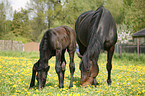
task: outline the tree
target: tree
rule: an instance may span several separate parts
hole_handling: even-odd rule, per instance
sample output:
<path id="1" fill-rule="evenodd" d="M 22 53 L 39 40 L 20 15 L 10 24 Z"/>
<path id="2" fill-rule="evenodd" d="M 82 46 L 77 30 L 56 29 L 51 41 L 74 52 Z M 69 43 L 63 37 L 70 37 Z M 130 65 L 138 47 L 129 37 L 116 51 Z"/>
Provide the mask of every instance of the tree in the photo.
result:
<path id="1" fill-rule="evenodd" d="M 144 6 L 145 2 L 144 0 L 130 0 L 129 2 L 131 3 L 126 3 L 129 5 L 126 5 L 125 18 L 125 24 L 126 24 L 133 28 L 134 32 L 133 30 L 133 33 L 138 31 L 144 28 L 145 28 L 145 22 L 144 24 L 145 20 L 145 4 Z"/>
<path id="2" fill-rule="evenodd" d="M 0 35 L 2 35 L 5 31 L 4 26 L 5 28 L 5 20 L 6 20 L 5 7 L 3 1 L 0 5 Z"/>
<path id="3" fill-rule="evenodd" d="M 124 18 L 124 6 L 123 8 L 124 5 L 123 0 L 108 0 L 104 2 L 104 7 L 108 9 L 111 13 L 116 23 L 117 24 L 121 24 L 124 20 L 125 16 Z"/>
<path id="4" fill-rule="evenodd" d="M 43 30 L 47 28 L 45 21 L 45 17 L 46 19 L 45 14 L 45 12 L 46 8 L 45 10 L 46 5 L 45 1 L 48 1 L 46 0 L 31 0 L 30 4 L 28 5 L 29 7 L 30 13 L 28 13 L 33 15 L 33 17 L 30 21 L 30 23 L 32 30 L 32 36 L 33 34 L 32 40 L 35 41 L 39 41 L 38 38 L 38 37 L 41 33 Z"/>
<path id="5" fill-rule="evenodd" d="M 103 5 L 104 1 L 105 0 L 96 0 L 98 1 L 94 0 L 89 1 L 91 0 L 69 0 L 63 3 L 65 4 L 62 5 L 62 9 L 59 15 L 59 18 L 56 18 L 54 19 L 55 25 L 67 25 L 73 28 L 74 28 L 75 23 L 79 15 L 83 13 L 84 12 L 92 10 L 96 10 L 99 6 Z"/>
<path id="6" fill-rule="evenodd" d="M 9 11 L 9 16 L 11 16 L 11 14 L 12 10 L 10 5 L 8 1 L 6 0 L 2 0 L 0 3 L 0 39 L 3 39 L 3 35 L 7 34 L 10 30 L 10 26 L 11 22 L 10 20 L 6 20 L 8 17 L 8 13 Z"/>
<path id="7" fill-rule="evenodd" d="M 32 37 L 31 33 L 31 29 L 29 20 L 28 15 L 28 11 L 23 9 L 22 7 L 21 10 L 22 11 L 17 12 L 15 9 L 14 15 L 11 26 L 11 32 L 10 30 L 9 35 L 12 35 L 10 39 L 12 40 L 16 40 L 20 41 L 20 38 L 22 42 L 23 40 L 23 43 L 30 41 L 31 41 L 31 37 Z"/>

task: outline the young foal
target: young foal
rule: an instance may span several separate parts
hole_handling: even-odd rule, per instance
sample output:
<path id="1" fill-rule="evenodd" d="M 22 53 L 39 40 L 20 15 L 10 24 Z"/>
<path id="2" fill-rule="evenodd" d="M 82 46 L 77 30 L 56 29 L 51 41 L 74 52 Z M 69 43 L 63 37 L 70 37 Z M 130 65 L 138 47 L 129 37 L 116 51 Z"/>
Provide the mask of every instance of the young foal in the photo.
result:
<path id="1" fill-rule="evenodd" d="M 59 27 L 55 27 L 57 28 L 47 30 L 44 35 L 41 41 L 39 50 L 40 52 L 40 59 L 34 64 L 32 72 L 32 77 L 30 85 L 30 88 L 34 86 L 35 82 L 35 76 L 37 71 L 38 90 L 45 86 L 47 76 L 47 72 L 48 72 L 50 66 L 48 66 L 48 61 L 52 56 L 56 56 L 56 63 L 55 68 L 57 75 L 58 73 L 59 83 L 59 88 L 63 88 L 64 86 L 64 77 L 66 61 L 65 60 L 65 54 L 66 48 L 68 52 L 70 57 L 70 64 L 69 64 L 71 76 L 70 86 L 68 87 L 73 87 L 73 76 L 75 69 L 74 58 L 74 54 L 76 46 L 76 35 L 75 31 L 70 28 L 66 26 L 61 26 Z"/>

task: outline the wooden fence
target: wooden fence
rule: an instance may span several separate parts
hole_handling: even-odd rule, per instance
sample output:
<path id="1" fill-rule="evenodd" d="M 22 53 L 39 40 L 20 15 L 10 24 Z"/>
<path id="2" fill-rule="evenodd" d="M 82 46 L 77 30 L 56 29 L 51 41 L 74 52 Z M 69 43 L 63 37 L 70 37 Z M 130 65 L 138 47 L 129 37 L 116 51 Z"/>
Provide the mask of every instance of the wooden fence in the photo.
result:
<path id="1" fill-rule="evenodd" d="M 24 45 L 24 49 L 26 52 L 30 52 L 35 51 L 39 52 L 39 43 L 34 42 L 30 42 L 25 44 Z"/>
<path id="2" fill-rule="evenodd" d="M 136 44 L 132 45 L 130 44 L 116 44 L 115 47 L 115 52 L 119 53 L 123 53 L 121 52 L 126 53 L 137 53 L 137 45 Z M 139 45 L 139 53 L 145 53 L 145 45 L 143 44 L 141 45 Z"/>
<path id="3" fill-rule="evenodd" d="M 20 51 L 24 51 L 24 50 L 29 52 L 34 51 L 39 51 L 39 43 L 32 42 L 28 43 L 25 44 L 25 45 L 21 42 L 23 41 L 19 41 L 5 40 L 0 40 L 0 50 L 5 50 Z M 122 52 L 127 53 L 137 53 L 137 45 L 135 44 L 136 45 L 124 44 L 116 44 L 115 47 L 115 52 L 118 53 L 124 53 Z M 145 53 L 145 44 L 141 44 L 143 45 L 139 45 L 139 53 Z"/>
<path id="4" fill-rule="evenodd" d="M 22 41 L 18 41 L 8 40 L 0 40 L 0 50 L 6 50 L 19 51 L 24 51 L 24 43 L 23 45 Z"/>

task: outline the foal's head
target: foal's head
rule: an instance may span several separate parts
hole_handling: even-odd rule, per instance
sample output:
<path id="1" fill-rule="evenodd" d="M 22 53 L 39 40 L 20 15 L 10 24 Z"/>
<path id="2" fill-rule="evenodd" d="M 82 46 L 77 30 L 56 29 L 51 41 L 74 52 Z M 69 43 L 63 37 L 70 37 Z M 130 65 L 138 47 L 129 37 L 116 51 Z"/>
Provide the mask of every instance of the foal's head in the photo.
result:
<path id="1" fill-rule="evenodd" d="M 36 79 L 37 79 L 38 82 L 38 89 L 40 89 L 45 86 L 46 80 L 47 79 L 47 74 L 50 67 L 50 66 L 47 66 L 47 67 L 42 67 L 42 68 L 40 66 L 39 67 L 35 67 L 35 69 L 37 73 Z M 39 66 L 40 64 L 38 64 Z M 38 62 L 39 63 L 39 62 Z"/>
<path id="2" fill-rule="evenodd" d="M 45 86 L 46 81 L 47 77 L 47 72 L 49 71 L 40 71 L 37 73 L 37 77 L 36 78 L 38 82 L 38 89 L 40 89 Z"/>

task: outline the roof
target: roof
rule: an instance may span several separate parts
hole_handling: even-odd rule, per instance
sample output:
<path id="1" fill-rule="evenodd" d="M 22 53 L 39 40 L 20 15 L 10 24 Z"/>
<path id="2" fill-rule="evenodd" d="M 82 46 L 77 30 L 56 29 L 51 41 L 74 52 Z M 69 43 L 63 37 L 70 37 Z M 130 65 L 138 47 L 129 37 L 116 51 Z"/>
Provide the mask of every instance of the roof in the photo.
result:
<path id="1" fill-rule="evenodd" d="M 145 28 L 137 32 L 132 35 L 134 37 L 132 38 L 141 37 L 145 37 Z"/>

